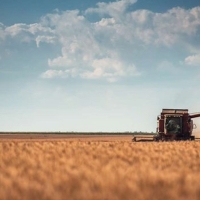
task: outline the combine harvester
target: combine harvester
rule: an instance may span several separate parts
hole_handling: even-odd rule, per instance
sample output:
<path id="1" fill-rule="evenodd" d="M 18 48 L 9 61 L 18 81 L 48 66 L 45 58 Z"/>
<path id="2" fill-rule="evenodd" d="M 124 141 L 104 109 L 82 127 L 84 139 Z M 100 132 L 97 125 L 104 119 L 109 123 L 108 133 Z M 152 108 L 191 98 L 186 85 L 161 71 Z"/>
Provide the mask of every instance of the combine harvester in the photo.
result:
<path id="1" fill-rule="evenodd" d="M 161 113 L 157 118 L 157 127 L 156 134 L 138 135 L 134 135 L 132 141 L 136 142 L 139 141 L 170 141 L 191 140 L 200 139 L 200 138 L 195 138 L 192 134 L 193 129 L 196 129 L 196 125 L 194 124 L 192 119 L 198 117 L 200 117 L 200 113 L 196 113 L 190 114 L 188 113 L 188 109 L 163 109 Z"/>

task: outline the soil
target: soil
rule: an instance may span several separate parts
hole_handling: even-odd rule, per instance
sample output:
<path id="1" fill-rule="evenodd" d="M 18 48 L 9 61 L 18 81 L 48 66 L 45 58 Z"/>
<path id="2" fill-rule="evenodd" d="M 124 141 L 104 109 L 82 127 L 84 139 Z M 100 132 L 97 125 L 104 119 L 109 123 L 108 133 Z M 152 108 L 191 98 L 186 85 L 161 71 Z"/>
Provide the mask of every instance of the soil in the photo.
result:
<path id="1" fill-rule="evenodd" d="M 0 141 L 11 140 L 32 140 L 30 141 L 39 140 L 63 140 L 88 141 L 99 141 L 103 142 L 116 141 L 120 140 L 121 141 L 131 141 L 133 137 L 132 135 L 95 135 L 90 135 L 66 134 L 44 134 L 40 133 L 42 134 L 0 134 Z"/>

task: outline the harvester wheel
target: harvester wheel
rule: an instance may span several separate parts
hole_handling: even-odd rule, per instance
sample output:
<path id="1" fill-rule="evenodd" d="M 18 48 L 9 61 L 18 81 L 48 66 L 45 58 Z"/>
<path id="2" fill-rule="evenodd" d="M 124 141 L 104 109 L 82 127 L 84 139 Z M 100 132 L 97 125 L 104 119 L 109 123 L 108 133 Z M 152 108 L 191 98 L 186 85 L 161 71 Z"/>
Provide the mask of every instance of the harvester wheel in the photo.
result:
<path id="1" fill-rule="evenodd" d="M 195 140 L 195 136 L 190 136 L 190 140 Z"/>
<path id="2" fill-rule="evenodd" d="M 153 141 L 159 142 L 159 137 L 158 136 L 154 136 L 153 139 Z"/>
<path id="3" fill-rule="evenodd" d="M 136 142 L 136 137 L 133 137 L 132 141 L 135 142 Z"/>

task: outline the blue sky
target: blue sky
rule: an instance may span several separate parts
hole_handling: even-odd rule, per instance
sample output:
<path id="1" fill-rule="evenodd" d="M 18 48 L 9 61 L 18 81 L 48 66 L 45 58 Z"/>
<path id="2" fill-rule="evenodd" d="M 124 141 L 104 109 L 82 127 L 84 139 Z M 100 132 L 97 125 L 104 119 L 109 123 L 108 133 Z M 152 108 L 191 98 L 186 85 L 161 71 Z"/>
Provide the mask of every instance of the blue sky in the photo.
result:
<path id="1" fill-rule="evenodd" d="M 70 1 L 59 0 L 28 1 L 0 0 L 0 123 L 0 130 L 5 131 L 150 131 L 156 131 L 156 118 L 162 108 L 187 108 L 192 112 L 200 111 L 199 99 L 200 95 L 200 6 L 197 0 L 185 1 L 162 1 L 154 0 L 150 1 L 138 0 L 102 1 L 93 0 L 81 2 L 76 0 Z M 196 119 L 195 123 L 200 126 L 200 120 Z"/>

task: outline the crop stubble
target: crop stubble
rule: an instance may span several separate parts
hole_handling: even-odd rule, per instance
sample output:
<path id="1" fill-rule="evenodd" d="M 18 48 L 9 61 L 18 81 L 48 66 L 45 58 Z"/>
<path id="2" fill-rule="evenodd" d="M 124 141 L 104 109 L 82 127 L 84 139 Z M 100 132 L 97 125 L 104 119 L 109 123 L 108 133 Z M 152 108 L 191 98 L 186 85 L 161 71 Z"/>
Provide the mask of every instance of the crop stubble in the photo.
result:
<path id="1" fill-rule="evenodd" d="M 200 175 L 199 171 L 200 165 L 200 142 L 193 141 L 187 142 L 133 143 L 122 139 L 104 142 L 100 141 L 78 140 L 77 139 L 71 140 L 10 140 L 0 141 L 0 199 L 50 199 L 57 199 L 55 200 L 68 199 L 98 200 L 107 199 L 142 199 L 200 199 L 200 187 L 199 183 Z"/>

